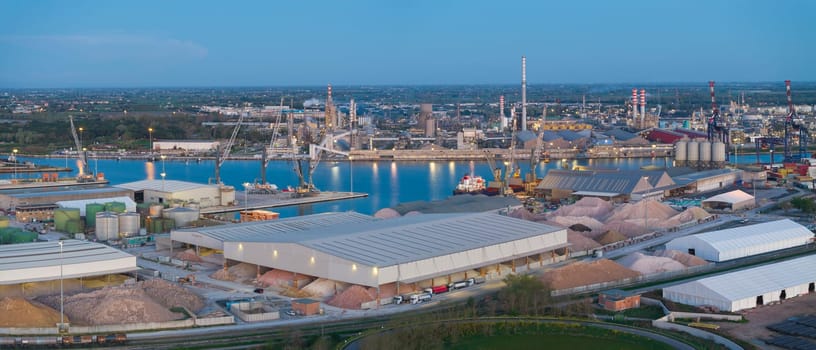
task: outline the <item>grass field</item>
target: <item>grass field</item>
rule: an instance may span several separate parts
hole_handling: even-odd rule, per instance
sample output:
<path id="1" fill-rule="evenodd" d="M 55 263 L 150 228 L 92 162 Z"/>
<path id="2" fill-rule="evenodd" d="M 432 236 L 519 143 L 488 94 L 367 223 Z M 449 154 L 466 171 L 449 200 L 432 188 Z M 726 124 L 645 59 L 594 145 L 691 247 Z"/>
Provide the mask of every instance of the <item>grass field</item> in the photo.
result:
<path id="1" fill-rule="evenodd" d="M 559 334 L 555 335 L 514 335 L 492 336 L 478 336 L 463 339 L 447 348 L 453 350 L 466 350 L 479 349 L 483 350 L 498 349 L 562 349 L 579 350 L 583 349 L 602 350 L 649 350 L 672 349 L 670 346 L 644 338 L 636 339 L 615 339 L 611 335 L 607 338 L 586 337 L 578 335 L 570 335 Z"/>

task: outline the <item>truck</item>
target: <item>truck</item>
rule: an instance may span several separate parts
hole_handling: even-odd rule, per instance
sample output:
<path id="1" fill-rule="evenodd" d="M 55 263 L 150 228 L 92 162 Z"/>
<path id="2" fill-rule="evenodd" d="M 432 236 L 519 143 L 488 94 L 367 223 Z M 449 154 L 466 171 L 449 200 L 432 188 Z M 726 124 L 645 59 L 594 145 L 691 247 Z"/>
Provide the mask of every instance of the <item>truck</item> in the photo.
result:
<path id="1" fill-rule="evenodd" d="M 473 284 L 468 280 L 466 281 L 461 281 L 453 282 L 448 285 L 448 288 L 451 290 L 459 289 L 467 287 Z"/>
<path id="2" fill-rule="evenodd" d="M 480 284 L 485 283 L 486 280 L 485 277 L 478 277 L 470 278 L 466 281 L 468 281 L 469 285 Z"/>
<path id="3" fill-rule="evenodd" d="M 416 304 L 424 302 L 429 301 L 432 299 L 432 295 L 433 294 L 425 292 L 427 293 L 423 293 L 411 295 L 410 300 L 411 304 Z"/>
<path id="4" fill-rule="evenodd" d="M 441 285 L 437 286 L 432 286 L 434 287 L 423 289 L 427 293 L 433 294 L 437 294 L 444 293 L 449 291 L 449 287 L 445 285 Z"/>
<path id="5" fill-rule="evenodd" d="M 409 295 L 396 295 L 398 296 L 394 296 L 392 300 L 394 304 L 400 304 L 410 302 L 411 296 Z"/>

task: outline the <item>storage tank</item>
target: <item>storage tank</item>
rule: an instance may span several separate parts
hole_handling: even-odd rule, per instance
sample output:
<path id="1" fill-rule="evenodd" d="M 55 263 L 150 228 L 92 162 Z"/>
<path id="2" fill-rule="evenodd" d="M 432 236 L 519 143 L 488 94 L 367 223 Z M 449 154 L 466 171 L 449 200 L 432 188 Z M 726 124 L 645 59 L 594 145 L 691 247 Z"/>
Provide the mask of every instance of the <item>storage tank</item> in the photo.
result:
<path id="1" fill-rule="evenodd" d="M 80 219 L 68 219 L 65 224 L 65 228 L 64 232 L 69 233 L 67 234 L 82 233 L 84 230 L 83 223 L 85 222 Z"/>
<path id="2" fill-rule="evenodd" d="M 721 167 L 724 165 L 726 158 L 726 147 L 725 143 L 721 142 L 715 142 L 712 146 L 712 160 L 716 167 Z"/>
<path id="3" fill-rule="evenodd" d="M 139 226 L 140 218 L 139 214 L 134 212 L 127 213 L 123 213 L 119 214 L 119 232 L 122 237 L 130 237 L 138 234 L 139 230 Z"/>
<path id="4" fill-rule="evenodd" d="M 697 167 L 699 160 L 699 146 L 698 142 L 694 141 L 687 142 L 687 165 L 691 167 Z"/>
<path id="5" fill-rule="evenodd" d="M 161 204 L 153 203 L 149 205 L 149 215 L 153 217 L 160 217 L 164 208 L 165 207 Z"/>
<path id="6" fill-rule="evenodd" d="M 700 145 L 699 159 L 701 167 L 710 167 L 711 157 L 711 143 L 707 141 L 702 141 Z"/>
<path id="7" fill-rule="evenodd" d="M 687 158 L 687 141 L 677 141 L 674 148 L 675 156 L 675 161 L 677 166 L 682 166 L 686 164 Z"/>
<path id="8" fill-rule="evenodd" d="M 9 227 L 10 222 L 10 218 L 7 216 L 0 216 L 0 228 L 4 228 Z"/>
<path id="9" fill-rule="evenodd" d="M 200 210 L 197 209 L 180 207 L 181 208 L 174 208 L 168 209 L 164 211 L 164 217 L 168 219 L 172 219 L 174 221 L 175 227 L 181 227 L 186 226 L 190 223 L 198 219 L 200 215 Z"/>
<path id="10" fill-rule="evenodd" d="M 95 230 L 97 239 L 105 241 L 109 240 L 118 239 L 119 229 L 119 219 L 116 213 L 110 212 L 100 212 L 96 214 L 95 222 L 96 220 Z"/>
<path id="11" fill-rule="evenodd" d="M 196 209 L 200 209 L 200 203 L 196 202 L 189 202 L 185 204 L 186 209 L 187 208 Z"/>
<path id="12" fill-rule="evenodd" d="M 57 231 L 66 232 L 66 225 L 67 221 L 72 219 L 79 220 L 80 218 L 80 210 L 77 208 L 58 208 L 54 210 L 54 226 Z"/>
<path id="13" fill-rule="evenodd" d="M 105 203 L 105 211 L 115 212 L 116 213 L 124 213 L 128 210 L 126 208 L 126 204 L 122 202 L 109 202 Z"/>
<path id="14" fill-rule="evenodd" d="M 87 203 L 85 211 L 86 215 L 85 219 L 86 227 L 95 227 L 96 213 L 105 211 L 105 205 L 97 203 Z"/>

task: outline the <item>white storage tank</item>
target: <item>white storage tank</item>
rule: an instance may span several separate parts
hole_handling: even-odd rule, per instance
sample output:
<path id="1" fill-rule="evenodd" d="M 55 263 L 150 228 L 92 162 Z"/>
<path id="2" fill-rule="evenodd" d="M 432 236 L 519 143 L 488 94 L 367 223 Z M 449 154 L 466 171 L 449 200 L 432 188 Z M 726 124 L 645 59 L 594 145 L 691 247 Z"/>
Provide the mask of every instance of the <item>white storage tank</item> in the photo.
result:
<path id="1" fill-rule="evenodd" d="M 118 239 L 119 231 L 119 218 L 116 213 L 110 212 L 97 212 L 95 219 L 95 233 L 98 240 L 104 241 Z"/>
<path id="2" fill-rule="evenodd" d="M 712 160 L 717 166 L 721 166 L 725 163 L 726 157 L 726 147 L 725 143 L 721 142 L 715 142 L 712 146 Z"/>
<path id="3" fill-rule="evenodd" d="M 687 143 L 687 162 L 689 166 L 694 167 L 698 166 L 699 158 L 699 143 L 695 141 L 691 141 Z"/>
<path id="4" fill-rule="evenodd" d="M 699 156 L 700 166 L 705 167 L 710 166 L 711 158 L 711 143 L 708 141 L 704 141 L 700 143 L 700 149 Z"/>
<path id="5" fill-rule="evenodd" d="M 677 141 L 674 148 L 675 161 L 679 167 L 685 164 L 687 159 L 687 141 Z"/>
<path id="6" fill-rule="evenodd" d="M 151 204 L 149 207 L 149 216 L 154 217 L 160 217 L 164 208 L 165 207 L 161 204 Z"/>
<path id="7" fill-rule="evenodd" d="M 119 216 L 119 234 L 123 237 L 130 237 L 138 234 L 140 226 L 140 214 L 133 212 L 129 212 L 125 213 L 121 213 Z"/>
<path id="8" fill-rule="evenodd" d="M 164 210 L 164 217 L 175 221 L 175 227 L 181 227 L 188 226 L 192 222 L 199 219 L 200 214 L 200 210 L 198 209 L 180 207 L 178 208 L 173 208 Z"/>
<path id="9" fill-rule="evenodd" d="M 186 208 L 196 209 L 200 209 L 200 204 L 197 202 L 187 202 L 185 205 Z"/>

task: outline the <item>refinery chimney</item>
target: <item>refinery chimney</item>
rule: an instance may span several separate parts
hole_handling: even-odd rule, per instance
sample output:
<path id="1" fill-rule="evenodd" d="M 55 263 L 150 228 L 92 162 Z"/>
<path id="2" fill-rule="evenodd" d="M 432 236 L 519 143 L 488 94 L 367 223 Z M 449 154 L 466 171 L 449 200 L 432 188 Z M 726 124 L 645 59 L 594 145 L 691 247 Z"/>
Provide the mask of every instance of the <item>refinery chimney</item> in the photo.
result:
<path id="1" fill-rule="evenodd" d="M 522 111 L 521 130 L 527 130 L 527 113 L 526 90 L 526 57 L 522 55 Z"/>
<path id="2" fill-rule="evenodd" d="M 499 119 L 501 127 L 502 130 L 506 129 L 508 125 L 505 114 L 505 100 L 504 95 L 501 95 L 499 101 Z"/>
<path id="3" fill-rule="evenodd" d="M 646 96 L 646 91 L 645 89 L 641 89 L 640 94 L 640 104 L 641 112 L 640 110 L 641 127 L 644 127 L 645 119 Z"/>
<path id="4" fill-rule="evenodd" d="M 637 122 L 638 118 L 638 99 L 637 88 L 633 88 L 632 91 L 632 98 L 631 102 L 632 108 L 632 117 L 633 122 Z"/>

